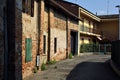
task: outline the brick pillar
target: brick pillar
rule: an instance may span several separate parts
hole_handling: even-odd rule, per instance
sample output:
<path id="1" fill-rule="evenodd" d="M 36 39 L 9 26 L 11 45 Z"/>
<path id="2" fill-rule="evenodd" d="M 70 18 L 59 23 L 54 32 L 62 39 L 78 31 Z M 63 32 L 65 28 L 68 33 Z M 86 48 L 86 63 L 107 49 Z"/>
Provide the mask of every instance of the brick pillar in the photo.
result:
<path id="1" fill-rule="evenodd" d="M 49 6 L 49 11 L 48 16 L 49 14 L 48 19 L 48 61 L 52 60 L 51 59 L 50 54 L 51 56 L 51 46 L 52 48 L 51 41 L 51 28 L 54 27 L 54 13 L 53 8 L 52 10 Z"/>
<path id="2" fill-rule="evenodd" d="M 39 53 L 40 51 L 39 55 L 40 53 L 40 60 L 41 58 L 40 63 L 41 64 L 42 64 L 41 60 L 42 61 L 43 47 L 43 34 L 44 22 L 44 9 L 45 11 L 44 7 L 45 9 L 44 0 L 41 0 L 40 3 L 40 31 L 39 29 L 40 33 L 40 36 L 39 34 L 40 38 L 40 46 Z"/>
<path id="3" fill-rule="evenodd" d="M 67 21 L 67 28 L 68 26 L 67 30 L 68 28 L 67 33 L 67 48 L 68 52 L 67 50 L 68 54 L 68 56 L 71 51 L 71 47 L 70 43 L 71 45 L 70 40 L 71 40 L 70 31 L 69 24 L 70 22 L 68 18 Z"/>

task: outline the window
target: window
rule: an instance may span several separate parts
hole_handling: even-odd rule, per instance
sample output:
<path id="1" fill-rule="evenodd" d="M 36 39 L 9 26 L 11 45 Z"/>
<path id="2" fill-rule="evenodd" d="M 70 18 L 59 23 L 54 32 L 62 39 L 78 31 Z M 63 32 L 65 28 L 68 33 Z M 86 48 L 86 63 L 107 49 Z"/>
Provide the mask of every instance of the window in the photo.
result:
<path id="1" fill-rule="evenodd" d="M 33 18 L 34 14 L 34 0 L 22 0 L 23 9 L 22 9 L 24 13 L 26 13 L 32 16 Z"/>
<path id="2" fill-rule="evenodd" d="M 30 38 L 26 38 L 26 55 L 25 60 L 26 62 L 30 62 L 32 59 L 32 39 Z"/>
<path id="3" fill-rule="evenodd" d="M 82 21 L 81 31 L 84 31 L 84 18 L 82 18 L 83 22 Z"/>
<path id="4" fill-rule="evenodd" d="M 57 38 L 54 38 L 54 53 L 58 52 L 57 51 Z"/>
<path id="5" fill-rule="evenodd" d="M 89 43 L 91 43 L 91 39 L 88 39 Z"/>
<path id="6" fill-rule="evenodd" d="M 46 51 L 46 36 L 44 34 L 43 39 L 43 52 L 45 55 Z"/>
<path id="7" fill-rule="evenodd" d="M 81 38 L 81 44 L 84 44 L 84 38 Z"/>

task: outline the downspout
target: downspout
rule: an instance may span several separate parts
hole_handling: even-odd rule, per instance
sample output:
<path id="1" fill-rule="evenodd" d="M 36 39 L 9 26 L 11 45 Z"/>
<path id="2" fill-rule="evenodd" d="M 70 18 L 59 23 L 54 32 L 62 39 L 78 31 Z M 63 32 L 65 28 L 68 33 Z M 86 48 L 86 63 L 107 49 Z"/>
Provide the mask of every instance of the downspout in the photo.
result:
<path id="1" fill-rule="evenodd" d="M 8 38 L 7 31 L 7 19 L 6 21 L 7 17 L 6 12 L 6 8 L 3 9 L 4 13 L 3 19 L 4 23 L 3 21 L 4 25 L 4 79 L 7 80 L 8 80 L 8 74 L 7 76 L 8 72 L 8 68 L 7 70 L 8 62 L 8 40 L 7 36 Z"/>
<path id="2" fill-rule="evenodd" d="M 48 55 L 47 60 L 49 63 L 50 59 L 50 46 L 51 42 L 50 39 L 51 41 L 50 35 L 51 37 L 50 25 L 50 7 L 49 5 L 48 12 Z"/>
<path id="3" fill-rule="evenodd" d="M 39 4 L 40 4 L 40 0 L 36 0 L 36 5 L 35 3 L 36 9 L 36 26 L 38 34 L 37 39 L 38 37 L 38 41 L 37 45 L 38 47 L 36 59 L 36 66 L 38 70 L 39 68 L 40 62 L 41 61 L 37 59 L 39 58 L 40 60 L 40 53 L 39 55 L 40 51 L 39 53 L 40 49 L 40 18 L 39 20 L 40 16 L 40 11 L 39 13 L 40 9 Z"/>
<path id="4" fill-rule="evenodd" d="M 81 23 L 80 25 L 81 20 L 78 20 L 78 56 L 80 56 L 80 50 L 81 44 L 79 43 L 80 39 L 80 31 Z M 80 13 L 81 15 L 80 11 L 81 12 L 80 8 L 78 6 L 78 17 L 81 18 Z"/>

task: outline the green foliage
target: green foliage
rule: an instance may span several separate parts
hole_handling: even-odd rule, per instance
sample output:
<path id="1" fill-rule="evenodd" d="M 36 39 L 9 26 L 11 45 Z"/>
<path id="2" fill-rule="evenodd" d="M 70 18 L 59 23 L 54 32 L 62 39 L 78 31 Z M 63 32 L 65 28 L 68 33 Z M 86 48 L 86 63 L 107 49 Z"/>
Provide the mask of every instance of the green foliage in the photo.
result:
<path id="1" fill-rule="evenodd" d="M 68 59 L 72 59 L 73 58 L 73 54 L 71 52 L 68 57 L 70 58 Z"/>
<path id="2" fill-rule="evenodd" d="M 48 61 L 47 64 L 53 65 L 54 64 L 58 61 L 54 60 L 50 60 L 52 61 Z"/>
<path id="3" fill-rule="evenodd" d="M 43 63 L 41 66 L 41 70 L 43 71 L 46 70 L 46 65 Z"/>
<path id="4" fill-rule="evenodd" d="M 37 68 L 36 66 L 33 70 L 34 73 L 37 73 Z"/>
<path id="5" fill-rule="evenodd" d="M 99 43 L 94 44 L 90 43 L 92 44 L 82 44 L 80 50 L 81 53 L 88 52 L 97 52 L 99 48 Z"/>

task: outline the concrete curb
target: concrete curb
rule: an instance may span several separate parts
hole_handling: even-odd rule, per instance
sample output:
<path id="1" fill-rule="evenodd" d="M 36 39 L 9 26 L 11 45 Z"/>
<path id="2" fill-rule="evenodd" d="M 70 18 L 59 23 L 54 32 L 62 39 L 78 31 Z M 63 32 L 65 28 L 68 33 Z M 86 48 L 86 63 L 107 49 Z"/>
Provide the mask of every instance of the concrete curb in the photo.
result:
<path id="1" fill-rule="evenodd" d="M 118 76 L 120 77 L 120 71 L 113 61 L 111 59 L 110 61 L 110 65 L 111 67 Z"/>

